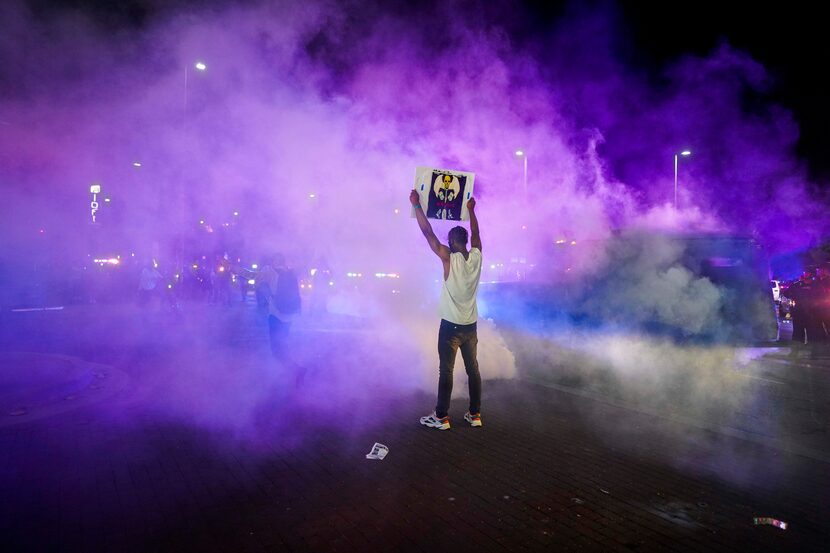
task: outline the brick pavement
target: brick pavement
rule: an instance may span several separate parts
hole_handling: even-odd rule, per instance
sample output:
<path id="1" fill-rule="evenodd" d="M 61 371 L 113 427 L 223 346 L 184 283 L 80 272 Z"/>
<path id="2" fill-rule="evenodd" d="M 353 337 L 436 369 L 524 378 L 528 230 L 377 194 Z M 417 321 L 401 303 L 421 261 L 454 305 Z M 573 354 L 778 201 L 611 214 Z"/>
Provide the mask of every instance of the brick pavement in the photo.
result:
<path id="1" fill-rule="evenodd" d="M 352 421 L 346 412 L 324 424 L 301 408 L 260 420 L 261 433 L 244 438 L 163 417 L 134 400 L 87 407 L 55 417 L 0 429 L 0 529 L 4 551 L 366 551 L 500 551 L 505 550 L 652 551 L 822 551 L 828 538 L 828 475 L 825 463 L 789 455 L 755 444 L 667 423 L 651 417 L 524 382 L 487 382 L 484 427 L 476 430 L 462 424 L 463 401 L 453 403 L 454 426 L 448 433 L 421 428 L 416 420 L 433 401 L 432 395 L 412 393 L 377 401 L 377 416 Z M 789 521 L 790 530 L 752 526 L 751 519 L 761 514 Z M 389 445 L 391 452 L 383 462 L 363 458 L 375 440 Z"/>
<path id="2" fill-rule="evenodd" d="M 607 551 L 826 551 L 830 477 L 821 458 L 800 457 L 771 447 L 523 381 L 485 382 L 485 427 L 475 430 L 462 424 L 463 400 L 453 403 L 454 427 L 449 433 L 421 428 L 416 421 L 435 402 L 432 394 L 388 389 L 381 380 L 364 382 L 371 398 L 350 397 L 347 403 L 319 413 L 320 401 L 291 401 L 282 390 L 271 390 L 243 433 L 238 426 L 211 431 L 207 422 L 161 408 L 180 397 L 174 392 L 164 395 L 165 375 L 198 375 L 198 363 L 174 336 L 161 348 L 142 345 L 157 334 L 129 326 L 130 311 L 117 326 L 124 330 L 108 345 L 65 329 L 101 325 L 93 311 L 47 325 L 43 316 L 35 317 L 1 340 L 3 345 L 88 356 L 129 373 L 130 384 L 101 403 L 81 404 L 74 410 L 0 428 L 0 540 L 4 551 L 358 551 L 445 551 L 560 550 Z M 234 358 L 247 349 L 263 349 L 265 336 L 244 310 L 235 309 L 220 317 L 194 313 L 215 323 L 204 343 L 228 339 L 240 349 L 215 356 L 220 359 Z M 348 344 L 337 346 L 337 334 L 327 334 L 320 356 L 348 356 Z M 752 526 L 752 516 L 770 515 L 791 523 L 788 530 Z M 383 462 L 363 458 L 375 440 L 387 444 L 392 451 Z M 368 363 L 391 362 L 382 351 Z M 184 338 L 194 334 L 184 320 L 180 331 Z M 368 371 L 368 378 L 382 379 L 383 371 Z M 233 403 L 216 408 L 222 415 Z"/>

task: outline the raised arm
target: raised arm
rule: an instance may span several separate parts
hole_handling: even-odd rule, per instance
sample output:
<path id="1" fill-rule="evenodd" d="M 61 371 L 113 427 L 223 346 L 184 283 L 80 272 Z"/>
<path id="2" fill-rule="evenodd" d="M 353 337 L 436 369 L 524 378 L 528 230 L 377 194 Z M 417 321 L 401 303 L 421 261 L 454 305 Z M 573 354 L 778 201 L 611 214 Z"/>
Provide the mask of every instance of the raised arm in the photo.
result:
<path id="1" fill-rule="evenodd" d="M 414 209 L 417 222 L 421 231 L 433 252 L 441 258 L 445 262 L 449 261 L 450 252 L 448 247 L 440 243 L 433 230 L 429 221 L 424 213 L 420 203 L 420 199 L 417 191 L 413 189 L 410 194 L 410 202 Z"/>
<path id="2" fill-rule="evenodd" d="M 475 211 L 476 201 L 474 197 L 467 202 L 467 205 L 470 219 L 471 239 L 471 247 L 479 249 L 481 252 L 482 245 L 479 230 L 479 225 Z"/>

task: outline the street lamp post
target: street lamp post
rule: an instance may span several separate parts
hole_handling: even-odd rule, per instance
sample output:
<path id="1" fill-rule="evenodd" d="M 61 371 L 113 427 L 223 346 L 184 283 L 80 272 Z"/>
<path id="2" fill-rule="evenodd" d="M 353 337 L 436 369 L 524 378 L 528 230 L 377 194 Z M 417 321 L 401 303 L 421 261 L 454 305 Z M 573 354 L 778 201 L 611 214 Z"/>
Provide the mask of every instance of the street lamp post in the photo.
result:
<path id="1" fill-rule="evenodd" d="M 188 100 L 188 88 L 189 68 L 189 64 L 185 64 L 184 85 L 184 103 L 185 117 L 187 112 Z M 206 64 L 200 61 L 196 61 L 193 65 L 195 69 L 204 72 L 207 68 Z"/>
<path id="2" fill-rule="evenodd" d="M 679 155 L 685 157 L 691 155 L 691 151 L 687 150 L 684 150 L 678 154 L 675 152 L 674 159 L 674 209 L 677 210 L 677 203 L 678 181 L 678 161 Z"/>
<path id="3" fill-rule="evenodd" d="M 526 200 L 527 194 L 527 178 L 528 158 L 527 154 L 522 150 L 517 150 L 515 153 L 516 156 L 522 158 L 523 164 L 523 194 Z"/>
<path id="4" fill-rule="evenodd" d="M 186 214 L 184 196 L 184 187 L 179 176 L 178 183 L 178 198 L 179 224 L 179 240 L 176 264 L 179 268 L 183 266 L 183 245 L 182 228 L 186 219 Z M 183 117 L 183 126 L 186 130 L 188 115 L 188 85 L 190 68 L 190 64 L 186 63 L 184 67 L 184 94 Z M 194 69 L 200 72 L 204 72 L 207 68 L 205 63 L 197 60 L 193 65 Z"/>

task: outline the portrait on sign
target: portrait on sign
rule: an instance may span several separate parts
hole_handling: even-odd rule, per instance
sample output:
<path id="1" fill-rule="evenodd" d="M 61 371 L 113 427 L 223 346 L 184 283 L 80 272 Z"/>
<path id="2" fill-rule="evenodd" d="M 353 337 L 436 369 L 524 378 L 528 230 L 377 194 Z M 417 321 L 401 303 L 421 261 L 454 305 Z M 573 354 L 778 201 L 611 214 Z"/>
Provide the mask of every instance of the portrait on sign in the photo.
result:
<path id="1" fill-rule="evenodd" d="M 466 203 L 472 196 L 475 174 L 466 172 L 431 168 L 427 167 L 417 167 L 415 189 L 419 195 L 422 207 L 427 217 L 433 219 L 461 221 L 469 219 Z"/>

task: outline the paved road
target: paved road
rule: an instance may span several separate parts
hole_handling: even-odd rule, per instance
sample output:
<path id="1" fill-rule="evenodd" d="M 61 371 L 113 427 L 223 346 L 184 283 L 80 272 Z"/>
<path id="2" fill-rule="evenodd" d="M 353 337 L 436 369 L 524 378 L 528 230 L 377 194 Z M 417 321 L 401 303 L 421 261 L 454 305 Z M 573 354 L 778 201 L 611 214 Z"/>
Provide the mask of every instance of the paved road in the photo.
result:
<path id="1" fill-rule="evenodd" d="M 125 374 L 129 383 L 102 399 L 50 416 L 0 425 L 0 530 L 5 551 L 297 551 L 434 550 L 725 551 L 823 551 L 829 538 L 830 478 L 825 460 L 697 423 L 701 420 L 658 411 L 628 395 L 597 395 L 599 388 L 557 385 L 552 378 L 486 382 L 484 428 L 474 429 L 462 425 L 463 399 L 452 404 L 453 427 L 448 433 L 425 429 L 415 422 L 434 399 L 430 393 L 385 385 L 382 370 L 332 380 L 314 372 L 298 383 L 290 367 L 273 377 L 255 397 L 239 397 L 240 382 L 256 371 L 259 353 L 241 345 L 258 340 L 243 311 L 215 316 L 222 333 L 242 325 L 249 340 L 220 349 L 125 351 L 88 342 L 66 329 L 62 339 L 16 340 L 16 345 L 63 347 L 81 363 L 80 352 Z M 318 338 L 319 353 L 327 360 L 347 359 L 349 344 L 339 344 L 330 324 L 316 335 L 311 324 L 305 332 Z M 230 360 L 227 380 L 203 382 L 197 376 Z M 773 516 L 789 523 L 788 530 L 752 525 L 753 516 Z M 387 459 L 373 462 L 364 457 L 376 440 L 391 447 Z M 198 405 L 175 405 L 184 396 Z M 200 393 L 181 395 L 183 385 Z M 382 363 L 382 352 L 366 363 Z M 821 440 L 810 446 L 821 452 Z"/>

